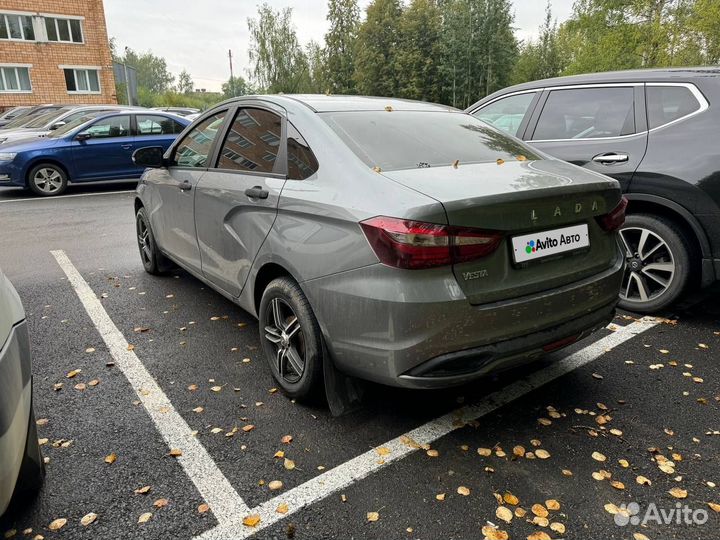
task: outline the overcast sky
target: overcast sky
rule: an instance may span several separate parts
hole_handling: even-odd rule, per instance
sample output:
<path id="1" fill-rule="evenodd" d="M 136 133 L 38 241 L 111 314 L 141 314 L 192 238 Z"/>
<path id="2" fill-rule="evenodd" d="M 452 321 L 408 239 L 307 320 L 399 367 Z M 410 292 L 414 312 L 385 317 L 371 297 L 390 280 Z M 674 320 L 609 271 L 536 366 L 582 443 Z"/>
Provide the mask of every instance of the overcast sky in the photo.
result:
<path id="1" fill-rule="evenodd" d="M 235 74 L 244 75 L 248 64 L 248 41 L 247 18 L 256 16 L 257 6 L 262 1 L 244 0 L 104 0 L 109 37 L 115 37 L 120 50 L 127 46 L 139 51 L 150 51 L 165 58 L 171 71 L 176 75 L 184 68 L 189 71 L 197 88 L 205 88 L 209 91 L 219 90 L 222 83 L 229 79 L 228 49 L 232 49 Z M 266 0 L 274 8 L 292 7 L 294 21 L 300 41 L 304 44 L 313 39 L 320 41 L 327 29 L 327 0 Z M 533 38 L 544 17 L 545 0 L 514 0 L 515 24 L 519 39 Z M 553 12 L 560 22 L 569 16 L 574 0 L 553 0 Z M 363 10 L 370 0 L 358 0 Z"/>

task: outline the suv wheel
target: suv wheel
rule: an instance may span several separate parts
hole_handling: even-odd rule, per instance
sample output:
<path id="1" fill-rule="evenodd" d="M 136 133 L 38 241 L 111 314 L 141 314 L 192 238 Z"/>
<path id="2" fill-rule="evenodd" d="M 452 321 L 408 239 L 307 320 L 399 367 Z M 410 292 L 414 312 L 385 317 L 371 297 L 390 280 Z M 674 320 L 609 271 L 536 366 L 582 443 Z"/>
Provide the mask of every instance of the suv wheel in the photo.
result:
<path id="1" fill-rule="evenodd" d="M 323 345 L 321 331 L 307 299 L 298 284 L 289 277 L 281 277 L 270 282 L 263 293 L 259 309 L 259 325 L 263 350 L 273 376 L 286 394 L 293 398 L 314 400 L 321 396 L 323 389 Z"/>
<path id="2" fill-rule="evenodd" d="M 634 214 L 628 216 L 619 234 L 626 253 L 627 262 L 620 295 L 620 307 L 634 312 L 651 313 L 664 309 L 676 301 L 687 285 L 691 274 L 691 259 L 689 251 L 690 243 L 681 229 L 673 221 L 651 214 Z"/>
<path id="3" fill-rule="evenodd" d="M 142 206 L 138 210 L 136 216 L 136 230 L 139 250 L 142 263 L 146 272 L 153 275 L 159 275 L 165 273 L 172 268 L 172 263 L 158 250 L 146 211 Z"/>
<path id="4" fill-rule="evenodd" d="M 31 410 L 24 454 L 16 485 L 16 492 L 21 497 L 33 497 L 41 487 L 44 481 L 45 469 L 44 461 L 39 447 L 34 413 Z"/>

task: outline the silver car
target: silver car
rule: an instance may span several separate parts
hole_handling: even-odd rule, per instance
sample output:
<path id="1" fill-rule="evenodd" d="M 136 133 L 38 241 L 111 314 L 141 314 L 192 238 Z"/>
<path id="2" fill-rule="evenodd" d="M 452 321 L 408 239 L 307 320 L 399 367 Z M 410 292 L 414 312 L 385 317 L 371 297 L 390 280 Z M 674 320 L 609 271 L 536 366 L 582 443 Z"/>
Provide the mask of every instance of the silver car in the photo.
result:
<path id="1" fill-rule="evenodd" d="M 41 486 L 44 473 L 44 463 L 39 449 L 32 403 L 32 394 L 30 348 L 24 310 L 19 297 L 9 281 L 0 270 L 0 516 L 4 513 L 14 492 L 19 495 L 33 493 Z"/>
<path id="2" fill-rule="evenodd" d="M 623 222 L 625 204 L 616 181 L 544 155 L 471 116 L 446 106 L 386 98 L 282 95 L 237 98 L 223 103 L 199 117 L 164 154 L 157 146 L 136 150 L 135 163 L 149 167 L 139 183 L 135 205 L 138 243 L 145 270 L 161 274 L 175 263 L 257 317 L 264 354 L 274 377 L 289 396 L 304 397 L 323 391 L 323 360 L 349 375 L 390 385 L 424 388 L 461 384 L 492 372 L 527 362 L 573 342 L 607 323 L 614 313 L 624 262 L 616 241 L 616 231 Z"/>

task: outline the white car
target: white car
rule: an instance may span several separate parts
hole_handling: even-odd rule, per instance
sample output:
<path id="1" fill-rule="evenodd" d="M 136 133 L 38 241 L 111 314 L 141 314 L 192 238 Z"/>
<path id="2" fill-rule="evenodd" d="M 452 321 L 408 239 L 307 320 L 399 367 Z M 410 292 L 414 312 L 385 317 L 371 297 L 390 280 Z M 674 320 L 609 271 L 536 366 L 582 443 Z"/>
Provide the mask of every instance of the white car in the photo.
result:
<path id="1" fill-rule="evenodd" d="M 12 129 L 0 129 L 0 147 L 5 144 L 13 143 L 20 140 L 37 138 L 46 136 L 54 130 L 65 125 L 90 112 L 103 111 L 113 111 L 127 109 L 127 106 L 107 105 L 96 105 L 94 106 L 68 106 L 39 115 L 35 119 L 21 127 Z"/>
<path id="2" fill-rule="evenodd" d="M 17 293 L 8 279 L 0 272 L 0 516 L 5 512 L 14 494 L 21 495 L 34 493 L 41 487 L 44 476 L 44 462 L 39 448 L 32 402 L 32 387 L 30 347 L 24 309 Z"/>

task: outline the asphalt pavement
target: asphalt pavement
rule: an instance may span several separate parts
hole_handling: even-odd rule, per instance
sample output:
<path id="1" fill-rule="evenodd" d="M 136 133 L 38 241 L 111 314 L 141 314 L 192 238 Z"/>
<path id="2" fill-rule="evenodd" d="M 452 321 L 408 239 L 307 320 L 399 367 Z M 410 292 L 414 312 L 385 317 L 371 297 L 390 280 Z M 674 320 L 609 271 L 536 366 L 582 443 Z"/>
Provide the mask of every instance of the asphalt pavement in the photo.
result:
<path id="1" fill-rule="evenodd" d="M 295 404 L 277 391 L 261 356 L 257 324 L 252 317 L 181 270 L 159 278 L 144 273 L 135 244 L 132 182 L 97 186 L 73 186 L 64 197 L 42 200 L 20 190 L 0 189 L 0 265 L 24 300 L 32 343 L 35 411 L 47 468 L 46 485 L 34 501 L 16 503 L 0 520 L 0 534 L 8 538 L 197 539 L 279 538 L 318 539 L 470 539 L 495 538 L 662 539 L 717 538 L 720 505 L 720 289 L 692 293 L 681 306 L 653 320 L 622 311 L 609 328 L 530 367 L 447 391 L 411 391 L 368 385 L 361 409 L 333 418 L 325 406 Z M 687 520 L 676 518 L 685 505 L 693 512 Z"/>

